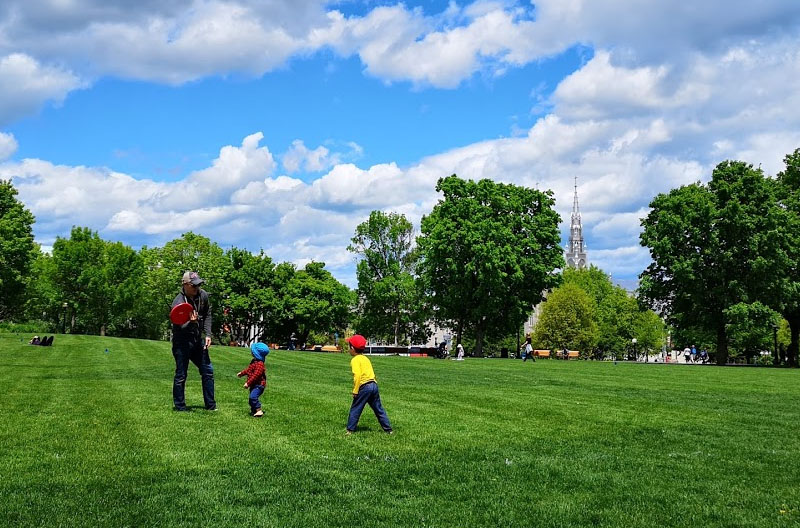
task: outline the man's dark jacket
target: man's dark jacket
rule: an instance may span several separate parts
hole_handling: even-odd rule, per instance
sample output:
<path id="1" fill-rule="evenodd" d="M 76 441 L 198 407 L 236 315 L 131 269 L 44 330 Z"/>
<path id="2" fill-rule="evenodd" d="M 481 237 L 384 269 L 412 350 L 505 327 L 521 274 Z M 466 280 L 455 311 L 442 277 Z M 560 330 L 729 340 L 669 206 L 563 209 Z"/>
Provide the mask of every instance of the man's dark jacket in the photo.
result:
<path id="1" fill-rule="evenodd" d="M 177 295 L 172 304 L 172 308 L 184 302 L 191 304 L 198 313 L 198 320 L 188 322 L 183 325 L 172 324 L 173 344 L 180 344 L 201 345 L 202 341 L 201 328 L 206 336 L 211 336 L 211 327 L 212 323 L 211 310 L 208 293 L 202 289 L 198 289 L 198 295 L 193 298 L 187 295 L 182 291 Z"/>

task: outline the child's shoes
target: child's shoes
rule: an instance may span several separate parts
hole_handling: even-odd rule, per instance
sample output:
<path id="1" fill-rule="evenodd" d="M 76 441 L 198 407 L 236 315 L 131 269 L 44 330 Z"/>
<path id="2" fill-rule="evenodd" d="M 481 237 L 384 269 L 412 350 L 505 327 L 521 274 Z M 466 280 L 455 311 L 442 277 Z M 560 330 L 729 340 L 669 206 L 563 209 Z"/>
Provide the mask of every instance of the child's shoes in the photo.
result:
<path id="1" fill-rule="evenodd" d="M 263 412 L 261 409 L 257 409 L 255 413 L 253 413 L 253 417 L 254 417 L 258 418 L 263 416 L 264 413 Z"/>

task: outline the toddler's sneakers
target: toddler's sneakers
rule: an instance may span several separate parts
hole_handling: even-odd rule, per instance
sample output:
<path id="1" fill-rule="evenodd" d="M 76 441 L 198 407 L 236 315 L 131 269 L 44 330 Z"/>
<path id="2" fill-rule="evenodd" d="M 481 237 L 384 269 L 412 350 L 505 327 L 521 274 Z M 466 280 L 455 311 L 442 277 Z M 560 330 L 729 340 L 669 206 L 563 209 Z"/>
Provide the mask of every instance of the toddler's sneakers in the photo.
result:
<path id="1" fill-rule="evenodd" d="M 264 414 L 262 410 L 260 409 L 258 409 L 254 414 L 253 412 L 253 417 L 258 418 L 262 417 Z"/>

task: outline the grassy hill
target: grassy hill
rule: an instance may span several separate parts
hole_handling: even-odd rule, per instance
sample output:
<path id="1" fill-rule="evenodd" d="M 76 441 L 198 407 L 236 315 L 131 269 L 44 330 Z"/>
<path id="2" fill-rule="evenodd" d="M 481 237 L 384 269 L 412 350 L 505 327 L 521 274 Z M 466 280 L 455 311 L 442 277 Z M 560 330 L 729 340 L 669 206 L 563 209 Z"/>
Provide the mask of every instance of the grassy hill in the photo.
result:
<path id="1" fill-rule="evenodd" d="M 262 400 L 266 416 L 258 421 L 248 415 L 247 394 L 235 374 L 249 362 L 248 349 L 212 348 L 219 412 L 203 411 L 199 374 L 191 364 L 186 393 L 193 413 L 172 412 L 171 389 L 174 364 L 168 343 L 82 336 L 57 336 L 52 349 L 25 345 L 30 335 L 0 335 L 0 524 L 7 526 L 234 526 L 292 527 L 321 526 L 578 526 L 629 527 L 796 526 L 800 523 L 800 370 L 546 361 L 530 362 L 473 359 L 462 362 L 393 357 L 372 357 L 384 403 L 397 434 L 385 436 L 367 407 L 356 435 L 344 437 L 351 387 L 348 355 L 274 351 L 267 359 L 269 386 Z"/>

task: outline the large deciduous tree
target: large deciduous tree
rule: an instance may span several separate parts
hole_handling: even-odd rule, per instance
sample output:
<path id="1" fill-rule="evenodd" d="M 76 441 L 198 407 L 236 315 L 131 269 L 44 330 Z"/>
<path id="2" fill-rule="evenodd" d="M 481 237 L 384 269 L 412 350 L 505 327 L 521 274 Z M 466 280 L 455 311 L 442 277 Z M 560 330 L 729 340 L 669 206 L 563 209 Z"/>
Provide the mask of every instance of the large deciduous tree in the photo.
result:
<path id="1" fill-rule="evenodd" d="M 57 238 L 53 247 L 53 279 L 68 306 L 68 311 L 72 318 L 69 326 L 74 331 L 90 333 L 121 335 L 137 335 L 136 309 L 142 286 L 144 268 L 140 254 L 119 242 L 112 243 L 102 240 L 97 233 L 87 228 L 73 227 L 69 239 Z"/>
<path id="2" fill-rule="evenodd" d="M 213 329 L 216 334 L 222 323 L 226 288 L 226 278 L 229 274 L 230 263 L 222 249 L 208 238 L 188 231 L 180 237 L 168 242 L 162 247 L 150 248 L 144 247 L 141 251 L 146 270 L 144 281 L 147 294 L 147 308 L 151 324 L 159 324 L 157 332 L 165 335 L 168 331 L 168 315 L 172 300 L 180 290 L 182 274 L 187 270 L 196 271 L 206 281 L 203 287 L 210 295 Z"/>
<path id="3" fill-rule="evenodd" d="M 9 318 L 21 312 L 24 306 L 24 295 L 32 263 L 36 256 L 38 250 L 34 242 L 32 227 L 34 223 L 34 218 L 30 211 L 16 198 L 17 192 L 10 181 L 0 180 L 0 321 Z"/>
<path id="4" fill-rule="evenodd" d="M 553 272 L 564 264 L 558 227 L 560 219 L 554 208 L 552 192 L 499 183 L 486 179 L 478 181 L 464 180 L 453 175 L 439 180 L 436 189 L 444 195 L 429 215 L 423 218 L 418 242 L 421 258 L 419 269 L 432 304 L 436 319 L 441 325 L 454 327 L 459 337 L 465 330 L 475 337 L 477 355 L 482 354 L 483 339 L 488 335 L 515 332 L 536 304 L 542 300 L 544 292 L 557 285 L 561 276 Z"/>
<path id="5" fill-rule="evenodd" d="M 426 341 L 429 335 L 427 322 L 428 312 L 415 276 L 417 257 L 414 247 L 413 226 L 404 215 L 373 210 L 368 220 L 358 225 L 348 250 L 362 257 L 357 264 L 358 296 L 358 331 L 385 342 L 410 344 L 415 341 Z"/>
<path id="6" fill-rule="evenodd" d="M 785 222 L 786 216 L 776 205 L 774 184 L 761 171 L 744 162 L 726 161 L 716 166 L 708 186 L 699 183 L 681 187 L 657 196 L 650 204 L 651 211 L 642 222 L 641 244 L 649 248 L 653 262 L 641 275 L 640 290 L 642 297 L 661 313 L 666 314 L 674 326 L 695 325 L 707 328 L 716 334 L 718 364 L 726 363 L 728 356 L 727 309 L 737 303 L 748 303 L 766 299 L 779 300 L 779 281 L 775 280 L 785 272 L 787 257 L 778 227 Z"/>
<path id="7" fill-rule="evenodd" d="M 281 290 L 283 297 L 284 313 L 291 319 L 282 326 L 293 330 L 302 344 L 306 342 L 310 333 L 329 334 L 334 332 L 343 333 L 349 322 L 350 312 L 354 299 L 348 287 L 337 281 L 325 267 L 324 263 L 310 262 L 302 269 L 295 272 Z"/>
<path id="8" fill-rule="evenodd" d="M 224 320 L 229 325 L 232 337 L 239 341 L 248 341 L 251 337 L 265 339 L 268 329 L 280 315 L 282 306 L 278 292 L 280 286 L 276 283 L 275 264 L 262 250 L 257 256 L 248 251 L 232 247 L 226 254 L 230 264 L 229 275 L 226 280 L 227 285 Z"/>
<path id="9" fill-rule="evenodd" d="M 798 366 L 798 353 L 800 349 L 800 199 L 800 148 L 796 150 L 784 158 L 785 169 L 777 175 L 778 192 L 779 202 L 787 213 L 787 219 L 783 231 L 785 235 L 786 249 L 788 256 L 788 263 L 784 275 L 784 279 L 781 289 L 781 295 L 783 302 L 780 311 L 789 324 L 790 334 L 790 341 L 787 351 L 787 361 L 790 366 Z"/>

